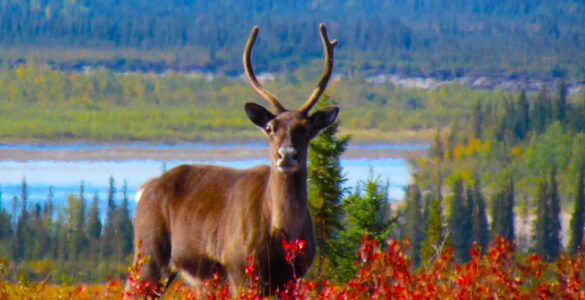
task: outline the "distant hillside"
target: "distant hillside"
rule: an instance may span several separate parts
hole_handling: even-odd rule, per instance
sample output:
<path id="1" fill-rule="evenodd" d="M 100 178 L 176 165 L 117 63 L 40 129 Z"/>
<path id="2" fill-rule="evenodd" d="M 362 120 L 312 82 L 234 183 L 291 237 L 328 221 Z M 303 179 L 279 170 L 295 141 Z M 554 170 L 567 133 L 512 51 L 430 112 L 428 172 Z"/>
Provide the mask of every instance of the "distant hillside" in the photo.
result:
<path id="1" fill-rule="evenodd" d="M 390 0 L 386 1 L 326 0 L 251 1 L 229 0 L 162 0 L 158 1 L 142 0 L 40 0 L 36 1 L 0 0 L 0 60 L 8 65 L 34 60 L 49 64 L 61 69 L 74 69 L 89 65 L 101 65 L 117 70 L 134 70 L 143 71 L 169 69 L 185 70 L 200 69 L 230 74 L 241 73 L 241 52 L 250 29 L 256 23 L 263 29 L 253 58 L 259 70 L 276 71 L 290 71 L 308 65 L 308 61 L 321 59 L 322 51 L 317 30 L 318 23 L 323 22 L 329 25 L 331 36 L 340 40 L 336 55 L 337 71 L 349 74 L 377 71 L 428 75 L 451 78 L 471 73 L 533 74 L 553 78 L 561 77 L 582 80 L 585 76 L 585 7 L 584 1 L 555 0 Z"/>

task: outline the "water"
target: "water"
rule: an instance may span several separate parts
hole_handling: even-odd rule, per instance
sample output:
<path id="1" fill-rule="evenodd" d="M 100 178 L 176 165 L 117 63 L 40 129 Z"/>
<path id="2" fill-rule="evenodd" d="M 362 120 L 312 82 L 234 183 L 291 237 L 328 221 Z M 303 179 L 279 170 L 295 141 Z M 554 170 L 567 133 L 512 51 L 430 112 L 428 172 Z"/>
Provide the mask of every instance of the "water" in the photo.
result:
<path id="1" fill-rule="evenodd" d="M 269 163 L 267 159 L 246 159 L 248 160 L 214 161 L 173 161 L 147 160 L 97 161 L 10 161 L 0 160 L 0 191 L 2 195 L 2 207 L 12 212 L 14 195 L 20 198 L 22 178 L 26 178 L 28 204 L 45 203 L 51 186 L 53 190 L 53 201 L 59 206 L 63 206 L 69 194 L 79 195 L 80 185 L 83 181 L 84 187 L 84 197 L 89 200 L 96 193 L 100 200 L 101 212 L 105 211 L 106 200 L 110 176 L 114 177 L 118 201 L 123 198 L 122 189 L 123 182 L 127 183 L 127 197 L 132 200 L 137 190 L 144 182 L 161 174 L 165 170 L 181 164 L 209 164 L 225 166 L 242 169 L 251 167 L 256 165 Z M 343 174 L 347 179 L 346 186 L 351 189 L 355 187 L 359 182 L 373 176 L 383 183 L 389 182 L 389 199 L 394 200 L 403 198 L 404 188 L 409 183 L 411 171 L 409 165 L 404 159 L 390 158 L 382 158 L 370 159 L 362 158 L 358 159 L 342 159 Z M 136 147 L 136 149 L 159 150 L 170 147 L 174 150 L 181 147 L 203 149 L 211 151 L 215 149 L 226 149 L 236 145 L 209 145 L 205 144 L 165 145 L 149 145 L 135 144 L 122 146 L 118 145 L 92 145 L 79 144 L 75 145 L 0 145 L 0 149 L 7 150 L 40 151 L 83 151 L 105 149 L 110 149 L 116 147 Z M 410 149 L 417 145 L 395 146 L 372 145 L 373 149 L 387 146 L 389 150 L 396 149 L 391 147 L 406 147 Z M 248 144 L 243 147 L 265 147 L 265 145 Z M 133 212 L 134 201 L 130 201 L 130 208 Z"/>

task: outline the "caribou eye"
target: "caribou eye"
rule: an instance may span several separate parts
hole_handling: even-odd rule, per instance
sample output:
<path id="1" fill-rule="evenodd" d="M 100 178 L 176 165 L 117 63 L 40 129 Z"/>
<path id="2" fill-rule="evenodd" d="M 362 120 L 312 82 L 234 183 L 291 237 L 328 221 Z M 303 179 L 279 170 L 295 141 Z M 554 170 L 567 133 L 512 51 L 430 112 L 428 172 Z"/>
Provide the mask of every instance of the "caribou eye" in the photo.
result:
<path id="1" fill-rule="evenodd" d="M 265 128 L 265 130 L 267 134 L 271 134 L 272 132 L 272 127 L 270 125 L 266 125 Z"/>

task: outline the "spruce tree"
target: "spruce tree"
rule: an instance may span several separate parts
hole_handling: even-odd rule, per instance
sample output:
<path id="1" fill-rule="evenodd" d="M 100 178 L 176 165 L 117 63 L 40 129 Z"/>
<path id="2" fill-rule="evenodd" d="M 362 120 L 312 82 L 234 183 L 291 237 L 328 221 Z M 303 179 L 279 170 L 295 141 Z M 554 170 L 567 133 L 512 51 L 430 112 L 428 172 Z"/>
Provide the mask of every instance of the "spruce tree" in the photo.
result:
<path id="1" fill-rule="evenodd" d="M 116 215 L 117 207 L 115 201 L 115 185 L 114 178 L 111 176 L 109 180 L 109 186 L 108 190 L 107 199 L 106 216 L 103 228 L 103 234 L 101 250 L 102 252 L 102 258 L 107 259 L 111 258 L 114 253 L 116 252 L 115 248 L 120 245 L 115 241 L 117 241 L 116 222 Z"/>
<path id="2" fill-rule="evenodd" d="M 567 112 L 568 108 L 567 99 L 567 89 L 565 81 L 560 81 L 558 88 L 558 95 L 555 100 L 553 104 L 553 118 L 558 121 L 563 125 L 565 125 L 567 118 Z"/>
<path id="3" fill-rule="evenodd" d="M 486 213 L 486 206 L 484 198 L 481 192 L 481 184 L 479 178 L 476 178 L 474 183 L 473 194 L 472 198 L 473 204 L 471 212 L 472 214 L 472 241 L 477 244 L 482 248 L 482 252 L 486 250 L 490 239 L 489 225 Z"/>
<path id="4" fill-rule="evenodd" d="M 462 179 L 458 178 L 453 184 L 452 189 L 453 195 L 451 198 L 451 212 L 448 219 L 448 226 L 450 234 L 449 239 L 454 247 L 457 260 L 464 263 L 470 259 L 469 252 L 471 245 L 471 226 L 472 224 L 471 215 L 469 211 L 469 206 L 464 196 L 464 188 Z"/>
<path id="5" fill-rule="evenodd" d="M 422 242 L 424 238 L 424 225 L 422 213 L 421 193 L 418 185 L 416 182 L 408 186 L 406 195 L 407 205 L 405 220 L 405 236 L 410 239 L 410 244 L 409 255 L 413 260 L 414 265 L 417 266 L 420 264 L 420 251 Z"/>
<path id="6" fill-rule="evenodd" d="M 472 116 L 472 122 L 473 136 L 477 139 L 482 139 L 483 135 L 484 117 L 481 100 L 474 105 Z"/>
<path id="7" fill-rule="evenodd" d="M 443 224 L 441 197 L 435 196 L 432 201 L 427 220 L 425 223 L 426 231 L 425 238 L 422 243 L 421 248 L 421 258 L 423 263 L 432 261 L 442 250 L 447 237 L 447 233 Z"/>
<path id="8" fill-rule="evenodd" d="M 316 276 L 326 276 L 330 272 L 335 269 L 331 257 L 333 253 L 338 232 L 341 228 L 341 220 L 343 216 L 343 209 L 341 205 L 342 198 L 345 191 L 343 184 L 346 180 L 343 176 L 340 161 L 340 157 L 346 150 L 349 140 L 349 136 L 337 137 L 339 121 L 337 121 L 322 131 L 311 143 L 309 147 L 308 182 L 308 190 L 309 208 L 313 219 L 317 251 L 313 269 Z M 318 104 L 318 109 L 328 105 L 329 98 L 326 94 Z"/>
<path id="9" fill-rule="evenodd" d="M 342 203 L 346 217 L 343 228 L 339 233 L 339 239 L 337 240 L 334 259 L 335 266 L 338 266 L 334 275 L 340 281 L 346 280 L 355 274 L 355 256 L 359 248 L 364 237 L 375 240 L 383 247 L 393 229 L 394 220 L 390 219 L 389 213 L 388 196 L 388 187 L 381 184 L 378 179 L 374 179 L 371 174 L 368 179 L 362 185 L 357 187 L 354 193 L 345 198 Z"/>
<path id="10" fill-rule="evenodd" d="M 53 256 L 57 259 L 62 262 L 67 261 L 69 257 L 69 244 L 67 223 L 65 214 L 61 211 L 58 215 L 57 219 L 55 223 L 55 231 L 53 245 Z"/>
<path id="11" fill-rule="evenodd" d="M 13 233 L 11 223 L 11 217 L 6 210 L 2 205 L 3 203 L 0 192 L 0 257 L 7 258 L 11 256 L 12 241 L 12 237 Z"/>
<path id="12" fill-rule="evenodd" d="M 432 159 L 438 163 L 442 162 L 444 160 L 445 152 L 445 147 L 441 136 L 441 132 L 439 128 L 437 128 L 436 131 L 433 141 L 429 150 L 429 154 L 431 158 Z"/>
<path id="13" fill-rule="evenodd" d="M 124 180 L 122 190 L 122 202 L 117 212 L 117 218 L 116 222 L 117 232 L 119 232 L 120 244 L 119 256 L 120 262 L 133 251 L 133 226 L 131 218 L 130 219 L 129 205 L 127 193 L 127 182 Z"/>
<path id="14" fill-rule="evenodd" d="M 558 191 L 558 184 L 556 178 L 557 172 L 554 166 L 551 171 L 550 178 L 550 192 L 548 205 L 547 212 L 547 223 L 549 227 L 548 240 L 548 246 L 547 244 L 549 260 L 553 261 L 559 257 L 562 250 L 562 246 L 560 234 L 561 234 L 560 205 L 560 197 Z"/>
<path id="15" fill-rule="evenodd" d="M 25 177 L 23 178 L 21 184 L 21 195 L 20 199 L 21 203 L 20 213 L 18 215 L 16 223 L 15 230 L 13 246 L 13 259 L 18 262 L 24 260 L 30 252 L 32 243 L 31 244 L 32 230 L 30 220 L 30 216 L 27 205 L 27 199 L 28 189 Z M 14 203 L 18 202 L 15 196 Z"/>
<path id="16" fill-rule="evenodd" d="M 534 227 L 534 252 L 544 259 L 547 255 L 546 254 L 547 232 L 547 223 L 546 225 L 547 218 L 548 186 L 546 179 L 542 178 L 539 181 L 537 188 L 537 198 L 536 217 Z"/>
<path id="17" fill-rule="evenodd" d="M 492 218 L 492 230 L 494 235 L 497 235 L 505 239 L 510 242 L 514 242 L 515 238 L 514 221 L 514 183 L 512 179 L 508 179 L 504 188 L 496 193 L 493 199 Z"/>
<path id="18" fill-rule="evenodd" d="M 584 241 L 584 233 L 583 229 L 585 225 L 585 183 L 584 181 L 585 165 L 581 165 L 583 166 L 578 167 L 578 172 L 575 196 L 573 206 L 573 212 L 570 223 L 569 241 L 568 252 L 574 255 L 580 251 Z"/>
<path id="19" fill-rule="evenodd" d="M 515 129 L 515 134 L 518 139 L 521 140 L 525 139 L 528 133 L 530 124 L 529 123 L 530 112 L 530 108 L 526 93 L 524 90 L 522 90 L 519 97 L 517 104 L 517 113 Z"/>
<path id="20" fill-rule="evenodd" d="M 89 259 L 93 260 L 97 259 L 96 253 L 100 253 L 99 249 L 101 248 L 100 241 L 102 229 L 102 224 L 100 216 L 99 205 L 99 200 L 97 192 L 96 192 L 93 197 L 88 213 L 86 227 L 86 234 L 88 238 L 88 246 L 90 250 L 88 254 L 89 254 Z"/>
<path id="21" fill-rule="evenodd" d="M 84 251 L 86 242 L 85 235 L 85 207 L 84 200 L 74 195 L 69 195 L 67 199 L 67 206 L 65 210 L 66 217 L 65 221 L 66 225 L 68 248 L 68 258 L 75 261 L 79 260 L 81 258 Z"/>
<path id="22" fill-rule="evenodd" d="M 561 228 L 560 223 L 560 202 L 557 189 L 556 176 L 556 168 L 552 168 L 550 176 L 550 180 L 542 179 L 539 184 L 537 192 L 537 216 L 534 227 L 534 239 L 535 243 L 534 250 L 540 257 L 547 261 L 553 261 L 559 257 L 561 250 L 560 232 Z"/>

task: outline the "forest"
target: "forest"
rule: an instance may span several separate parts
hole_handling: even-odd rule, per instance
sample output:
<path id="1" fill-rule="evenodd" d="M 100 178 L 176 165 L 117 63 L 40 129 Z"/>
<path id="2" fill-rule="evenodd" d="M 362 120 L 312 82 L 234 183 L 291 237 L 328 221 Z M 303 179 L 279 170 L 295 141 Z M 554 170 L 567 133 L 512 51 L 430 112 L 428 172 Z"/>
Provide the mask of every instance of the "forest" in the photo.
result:
<path id="1" fill-rule="evenodd" d="M 336 54 L 336 72 L 349 75 L 375 71 L 410 73 L 447 78 L 469 73 L 503 73 L 513 77 L 534 76 L 583 80 L 585 58 L 582 49 L 585 42 L 585 5 L 582 1 L 566 0 L 553 1 L 533 0 L 498 1 L 494 0 L 450 0 L 432 1 L 426 0 L 356 1 L 344 0 L 322 1 L 280 1 L 266 0 L 247 2 L 230 0 L 212 1 L 189 0 L 157 1 L 134 0 L 126 1 L 102 0 L 69 1 L 51 0 L 28 1 L 2 0 L 0 4 L 0 61 L 10 65 L 33 61 L 66 70 L 78 70 L 85 66 L 102 66 L 119 71 L 209 70 L 214 73 L 241 74 L 240 58 L 244 43 L 253 25 L 260 25 L 262 32 L 255 55 L 259 70 L 290 73 L 322 57 L 317 25 L 324 22 L 329 26 L 332 36 L 341 41 Z"/>

